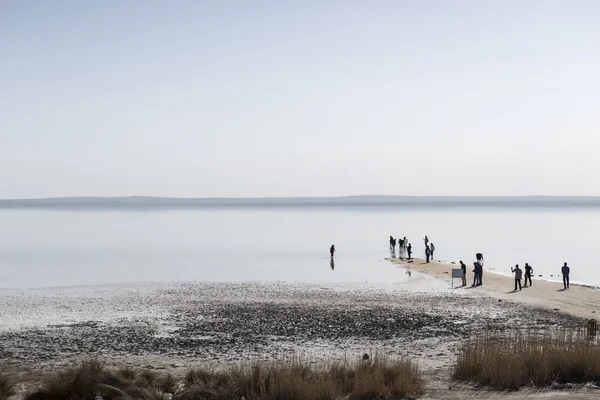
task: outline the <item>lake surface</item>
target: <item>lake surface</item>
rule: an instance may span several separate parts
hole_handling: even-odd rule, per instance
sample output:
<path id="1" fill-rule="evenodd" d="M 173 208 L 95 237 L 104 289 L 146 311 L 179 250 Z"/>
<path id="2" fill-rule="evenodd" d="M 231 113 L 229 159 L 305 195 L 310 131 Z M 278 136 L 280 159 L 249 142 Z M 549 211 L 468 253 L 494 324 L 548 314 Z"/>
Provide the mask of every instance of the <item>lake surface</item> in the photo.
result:
<path id="1" fill-rule="evenodd" d="M 600 270 L 594 260 L 600 225 L 600 209 L 477 209 L 472 211 L 461 208 L 380 210 L 366 208 L 330 209 L 219 209 L 118 211 L 96 210 L 81 211 L 55 210 L 0 210 L 0 288 L 16 289 L 145 281 L 271 281 L 330 283 L 410 284 L 410 279 L 403 269 L 395 267 L 382 259 L 389 257 L 388 238 L 406 236 L 412 244 L 415 256 L 424 256 L 423 237 L 427 234 L 436 247 L 436 259 L 472 262 L 477 251 L 485 255 L 486 268 L 509 274 L 511 265 L 528 263 L 534 267 L 535 278 L 541 273 L 546 279 L 557 278 L 564 260 L 571 266 L 572 281 L 600 285 Z M 331 244 L 335 244 L 337 251 L 333 266 L 328 254 Z"/>

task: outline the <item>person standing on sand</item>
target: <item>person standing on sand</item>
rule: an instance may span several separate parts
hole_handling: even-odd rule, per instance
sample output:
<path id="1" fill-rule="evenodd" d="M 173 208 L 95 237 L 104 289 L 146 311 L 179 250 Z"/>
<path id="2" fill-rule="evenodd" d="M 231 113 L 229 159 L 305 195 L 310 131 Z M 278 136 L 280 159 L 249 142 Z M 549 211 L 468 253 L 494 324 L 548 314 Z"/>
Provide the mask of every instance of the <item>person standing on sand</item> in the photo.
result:
<path id="1" fill-rule="evenodd" d="M 425 247 L 427 248 L 429 244 L 429 240 L 427 236 L 425 236 L 424 241 Z"/>
<path id="2" fill-rule="evenodd" d="M 460 263 L 462 271 L 462 286 L 466 286 L 467 285 L 466 274 L 466 266 L 461 259 Z"/>
<path id="3" fill-rule="evenodd" d="M 474 272 L 474 278 L 473 283 L 471 287 L 473 287 L 477 286 L 479 281 L 480 265 L 478 262 L 475 262 L 473 263 L 474 267 L 473 274 Z"/>
<path id="4" fill-rule="evenodd" d="M 431 259 L 433 260 L 434 256 L 434 253 L 435 247 L 433 243 L 431 243 L 430 246 Z"/>
<path id="5" fill-rule="evenodd" d="M 330 255 L 332 259 L 334 257 L 335 247 L 333 244 L 330 248 Z"/>
<path id="6" fill-rule="evenodd" d="M 478 269 L 479 270 L 478 277 L 478 281 L 477 285 L 479 286 L 482 285 L 482 279 L 483 271 L 484 261 L 482 253 L 477 253 L 476 256 L 477 262 L 479 266 Z"/>
<path id="7" fill-rule="evenodd" d="M 409 242 L 407 249 L 408 256 L 408 260 L 411 260 L 412 254 L 412 246 Z"/>
<path id="8" fill-rule="evenodd" d="M 529 286 L 533 286 L 532 285 L 531 277 L 533 272 L 533 268 L 527 263 L 526 263 L 524 268 L 525 270 L 525 278 L 524 287 L 527 287 L 528 285 L 527 283 L 529 279 Z"/>
<path id="9" fill-rule="evenodd" d="M 426 259 L 426 263 L 429 263 L 430 261 L 430 248 L 427 246 L 425 250 Z"/>
<path id="10" fill-rule="evenodd" d="M 564 289 L 568 289 L 569 287 L 569 279 L 570 269 L 567 264 L 566 261 L 563 266 L 561 272 L 562 270 L 563 279 Z"/>
<path id="11" fill-rule="evenodd" d="M 517 289 L 517 284 L 519 288 L 519 291 L 521 291 L 521 287 L 522 271 L 519 267 L 518 263 L 513 270 L 513 268 L 511 268 L 511 272 L 515 273 L 515 287 L 514 291 L 518 290 Z"/>

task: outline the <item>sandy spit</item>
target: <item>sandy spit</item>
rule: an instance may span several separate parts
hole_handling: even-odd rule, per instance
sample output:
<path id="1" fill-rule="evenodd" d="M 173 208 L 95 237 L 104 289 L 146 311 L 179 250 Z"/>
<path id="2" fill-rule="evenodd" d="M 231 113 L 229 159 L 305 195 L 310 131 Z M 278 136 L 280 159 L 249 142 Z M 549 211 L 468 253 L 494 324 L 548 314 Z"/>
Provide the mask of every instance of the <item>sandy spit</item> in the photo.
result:
<path id="1" fill-rule="evenodd" d="M 514 277 L 508 276 L 484 269 L 483 280 L 483 285 L 472 289 L 473 273 L 473 266 L 472 261 L 463 260 L 467 266 L 467 287 L 456 287 L 460 282 L 459 278 L 453 281 L 457 292 L 477 292 L 493 298 L 504 300 L 546 309 L 582 318 L 598 318 L 597 313 L 600 313 L 600 290 L 594 287 L 570 283 L 569 290 L 564 290 L 563 283 L 532 278 L 532 286 L 524 288 L 520 291 L 514 291 Z M 451 269 L 460 268 L 459 262 L 448 262 L 434 261 L 427 263 L 422 259 L 415 259 L 410 262 L 404 259 L 390 258 L 386 260 L 403 267 L 446 281 L 451 287 Z"/>

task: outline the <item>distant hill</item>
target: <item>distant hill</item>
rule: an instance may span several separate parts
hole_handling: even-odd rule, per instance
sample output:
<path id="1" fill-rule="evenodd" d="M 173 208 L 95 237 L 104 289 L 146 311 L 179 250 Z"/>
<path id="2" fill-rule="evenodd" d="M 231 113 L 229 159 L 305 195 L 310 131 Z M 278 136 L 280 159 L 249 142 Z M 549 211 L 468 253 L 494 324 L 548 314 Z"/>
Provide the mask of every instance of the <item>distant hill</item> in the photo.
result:
<path id="1" fill-rule="evenodd" d="M 168 209 L 193 208 L 353 208 L 357 207 L 374 208 L 415 208 L 454 207 L 473 208 L 477 207 L 510 208 L 600 208 L 600 197 L 523 196 L 491 197 L 461 196 L 384 196 L 371 195 L 367 196 L 321 197 L 277 197 L 255 198 L 177 198 L 155 197 L 74 197 L 35 199 L 10 199 L 0 200 L 0 209 L 19 209 L 23 208 L 46 209 Z"/>

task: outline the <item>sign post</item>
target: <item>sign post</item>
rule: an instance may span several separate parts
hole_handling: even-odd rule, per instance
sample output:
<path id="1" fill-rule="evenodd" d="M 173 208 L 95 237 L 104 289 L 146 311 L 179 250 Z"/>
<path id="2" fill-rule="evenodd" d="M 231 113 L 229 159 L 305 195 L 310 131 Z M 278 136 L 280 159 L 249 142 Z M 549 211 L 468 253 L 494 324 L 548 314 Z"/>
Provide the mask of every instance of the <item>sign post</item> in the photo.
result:
<path id="1" fill-rule="evenodd" d="M 454 278 L 460 278 L 462 282 L 463 274 L 463 273 L 462 269 L 452 269 L 452 288 L 453 286 L 453 282 Z"/>

